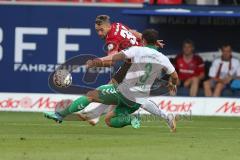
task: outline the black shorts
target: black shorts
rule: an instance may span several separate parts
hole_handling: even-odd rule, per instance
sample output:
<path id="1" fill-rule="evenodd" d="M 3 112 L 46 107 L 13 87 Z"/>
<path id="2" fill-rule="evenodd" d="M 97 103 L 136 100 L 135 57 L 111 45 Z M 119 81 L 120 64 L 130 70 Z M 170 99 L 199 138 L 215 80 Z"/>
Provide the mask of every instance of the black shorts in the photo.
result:
<path id="1" fill-rule="evenodd" d="M 125 77 L 127 72 L 131 66 L 132 64 L 129 62 L 124 62 L 124 63 L 113 76 L 113 78 L 118 84 L 122 82 Z"/>

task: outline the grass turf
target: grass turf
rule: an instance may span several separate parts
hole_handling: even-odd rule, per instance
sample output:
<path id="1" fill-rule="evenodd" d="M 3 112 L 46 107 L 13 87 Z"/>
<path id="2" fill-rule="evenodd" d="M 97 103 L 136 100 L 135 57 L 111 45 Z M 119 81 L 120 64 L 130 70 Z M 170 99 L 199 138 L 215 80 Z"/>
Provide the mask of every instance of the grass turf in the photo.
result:
<path id="1" fill-rule="evenodd" d="M 159 122 L 154 121 L 150 122 L 143 121 L 142 128 L 136 130 L 129 127 L 118 129 L 108 128 L 102 121 L 98 126 L 94 127 L 88 125 L 84 122 L 75 121 L 73 122 L 67 121 L 60 125 L 52 121 L 44 119 L 41 113 L 20 113 L 0 112 L 0 160 L 148 160 L 207 160 L 218 159 L 225 160 L 229 159 L 234 160 L 239 160 L 240 154 L 239 150 L 240 148 L 240 118 L 212 117 L 193 117 L 192 120 L 184 120 L 179 122 L 177 133 L 171 134 L 163 121 Z"/>

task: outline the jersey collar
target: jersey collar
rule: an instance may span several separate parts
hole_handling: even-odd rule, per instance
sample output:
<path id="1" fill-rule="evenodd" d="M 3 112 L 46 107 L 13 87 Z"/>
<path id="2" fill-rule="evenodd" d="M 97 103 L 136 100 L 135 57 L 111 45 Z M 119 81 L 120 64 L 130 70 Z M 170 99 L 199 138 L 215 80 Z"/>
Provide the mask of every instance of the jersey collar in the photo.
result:
<path id="1" fill-rule="evenodd" d="M 146 45 L 145 47 L 151 48 L 157 50 L 159 49 L 154 45 Z"/>

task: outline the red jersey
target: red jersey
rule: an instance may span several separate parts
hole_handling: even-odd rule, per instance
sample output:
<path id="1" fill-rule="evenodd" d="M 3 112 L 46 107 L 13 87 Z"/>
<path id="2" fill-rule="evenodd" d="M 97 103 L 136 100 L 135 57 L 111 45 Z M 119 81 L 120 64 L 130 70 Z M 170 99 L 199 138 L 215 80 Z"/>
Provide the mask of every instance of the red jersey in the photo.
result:
<path id="1" fill-rule="evenodd" d="M 133 46 L 142 46 L 142 44 L 141 39 L 138 38 L 130 32 L 130 29 L 126 26 L 120 23 L 112 23 L 111 25 L 111 29 L 108 33 L 106 37 L 106 42 L 108 53 L 108 55 L 116 52 L 116 51 L 118 52 L 125 49 L 130 47 Z"/>
<path id="2" fill-rule="evenodd" d="M 175 59 L 175 67 L 178 74 L 180 80 L 185 80 L 195 76 L 199 76 L 202 73 L 204 73 L 204 63 L 201 57 L 197 55 L 193 55 L 192 59 L 188 62 L 185 61 L 183 57 L 183 54 L 179 54 Z"/>

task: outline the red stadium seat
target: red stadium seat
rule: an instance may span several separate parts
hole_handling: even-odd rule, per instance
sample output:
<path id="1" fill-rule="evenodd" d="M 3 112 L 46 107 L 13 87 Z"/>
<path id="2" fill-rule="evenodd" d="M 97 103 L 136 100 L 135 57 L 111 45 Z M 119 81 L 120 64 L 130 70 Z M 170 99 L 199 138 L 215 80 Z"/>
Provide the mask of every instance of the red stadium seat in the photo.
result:
<path id="1" fill-rule="evenodd" d="M 173 5 L 178 4 L 182 4 L 182 0 L 150 0 L 150 4 L 156 4 L 154 3 L 159 4 Z"/>
<path id="2" fill-rule="evenodd" d="M 144 3 L 144 0 L 128 0 L 129 3 Z"/>

